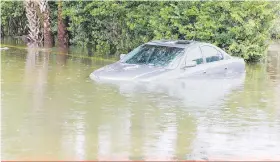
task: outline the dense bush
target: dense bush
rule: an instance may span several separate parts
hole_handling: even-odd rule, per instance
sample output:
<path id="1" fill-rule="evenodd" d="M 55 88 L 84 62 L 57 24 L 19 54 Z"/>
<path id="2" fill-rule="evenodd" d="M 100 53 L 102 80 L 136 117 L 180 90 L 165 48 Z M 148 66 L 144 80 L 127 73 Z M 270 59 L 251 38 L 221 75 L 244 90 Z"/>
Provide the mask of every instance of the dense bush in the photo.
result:
<path id="1" fill-rule="evenodd" d="M 27 25 L 27 19 L 25 15 L 25 10 L 22 2 L 10 1 L 8 2 L 2 1 L 0 2 L 1 14 L 1 36 L 10 35 L 14 36 L 17 35 L 22 35 L 27 33 L 27 28 L 26 23 Z"/>
<path id="2" fill-rule="evenodd" d="M 231 2 L 227 1 L 221 2 L 158 2 L 111 2 L 69 2 L 64 14 L 70 17 L 71 21 L 70 28 L 71 32 L 75 33 L 71 42 L 81 44 L 92 44 L 97 47 L 97 53 L 108 53 L 113 54 L 126 52 L 144 42 L 154 39 L 186 39 L 204 41 L 212 43 L 224 49 L 232 55 L 242 57 L 250 61 L 257 61 L 263 56 L 268 45 L 267 43 L 271 36 L 269 32 L 277 15 L 276 14 L 280 4 L 268 2 Z M 271 30 L 276 33 L 279 31 Z"/>
<path id="3" fill-rule="evenodd" d="M 279 19 L 279 2 L 255 1 L 245 1 L 241 2 L 221 1 L 216 2 L 210 1 L 113 1 L 83 1 L 63 1 L 63 11 L 64 17 L 69 19 L 70 43 L 87 47 L 90 51 L 96 55 L 110 55 L 126 53 L 142 43 L 155 39 L 185 39 L 203 41 L 212 43 L 224 49 L 232 55 L 242 57 L 249 61 L 258 61 L 264 55 L 271 37 L 279 37 L 279 25 L 276 20 Z"/>
<path id="4" fill-rule="evenodd" d="M 272 28 L 271 29 L 270 34 L 271 32 L 271 38 L 274 40 L 279 41 L 280 39 L 280 17 L 279 15 L 279 19 L 278 17 L 273 24 L 274 24 Z M 278 14 L 280 15 L 280 13 Z"/>

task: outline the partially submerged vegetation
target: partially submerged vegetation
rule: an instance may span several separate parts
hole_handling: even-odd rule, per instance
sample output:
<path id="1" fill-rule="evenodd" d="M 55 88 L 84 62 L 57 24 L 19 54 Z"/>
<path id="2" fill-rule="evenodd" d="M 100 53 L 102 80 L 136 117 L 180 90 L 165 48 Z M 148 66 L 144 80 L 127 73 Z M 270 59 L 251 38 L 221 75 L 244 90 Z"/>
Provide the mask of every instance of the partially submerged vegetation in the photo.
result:
<path id="1" fill-rule="evenodd" d="M 112 55 L 126 53 L 137 46 L 145 42 L 155 39 L 178 39 L 197 40 L 212 43 L 222 48 L 232 55 L 241 57 L 251 62 L 260 60 L 265 55 L 270 39 L 279 39 L 280 35 L 279 26 L 279 2 L 256 1 L 238 2 L 223 1 L 215 2 L 181 1 L 175 2 L 157 1 L 64 1 L 60 2 L 47 2 L 46 13 L 39 9 L 39 5 L 33 5 L 37 10 L 40 20 L 40 34 L 43 35 L 42 31 L 48 31 L 44 25 L 45 20 L 50 20 L 50 25 L 46 27 L 51 29 L 50 33 L 55 35 L 59 40 L 57 44 L 67 47 L 69 43 L 86 47 L 90 56 L 97 55 Z M 1 2 L 1 35 L 4 36 L 8 35 L 19 36 L 28 34 L 27 21 L 26 14 L 29 8 L 25 8 L 24 2 L 11 2 Z M 19 26 L 15 21 L 20 22 Z"/>

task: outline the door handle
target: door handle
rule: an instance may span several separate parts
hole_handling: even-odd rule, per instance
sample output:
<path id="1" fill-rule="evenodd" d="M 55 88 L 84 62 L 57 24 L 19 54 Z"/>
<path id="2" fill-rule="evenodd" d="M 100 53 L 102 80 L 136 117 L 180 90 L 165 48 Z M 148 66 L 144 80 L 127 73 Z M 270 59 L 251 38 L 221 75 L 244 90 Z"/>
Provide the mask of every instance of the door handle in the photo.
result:
<path id="1" fill-rule="evenodd" d="M 225 67 L 225 71 L 226 70 L 229 68 Z"/>
<path id="2" fill-rule="evenodd" d="M 206 71 L 202 72 L 205 74 L 206 74 Z"/>

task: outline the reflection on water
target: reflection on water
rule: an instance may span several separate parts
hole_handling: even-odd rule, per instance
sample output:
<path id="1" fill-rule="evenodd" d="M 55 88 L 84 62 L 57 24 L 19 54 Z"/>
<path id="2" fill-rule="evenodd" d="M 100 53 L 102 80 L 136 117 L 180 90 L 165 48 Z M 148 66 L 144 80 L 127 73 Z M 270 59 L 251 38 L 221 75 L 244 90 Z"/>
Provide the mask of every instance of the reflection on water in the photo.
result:
<path id="1" fill-rule="evenodd" d="M 139 94 L 143 95 L 143 93 L 148 95 L 152 95 L 157 94 L 157 98 L 160 94 L 168 98 L 176 99 L 180 99 L 184 106 L 190 107 L 203 108 L 207 108 L 213 106 L 217 106 L 224 103 L 222 102 L 226 97 L 226 96 L 232 93 L 232 91 L 237 91 L 242 89 L 244 85 L 245 74 L 240 74 L 229 77 L 209 78 L 191 79 L 193 78 L 173 80 L 169 80 L 146 84 L 140 83 L 131 84 L 123 83 L 119 83 L 114 85 L 119 89 L 119 93 L 125 96 L 135 95 Z M 163 104 L 167 104 L 164 101 Z"/>
<path id="2" fill-rule="evenodd" d="M 93 70 L 106 64 L 102 61 L 94 61 L 90 59 L 72 57 L 65 55 L 65 51 L 61 51 L 57 54 L 45 49 L 28 47 L 27 49 L 12 48 L 1 52 L 2 74 L 1 78 L 2 82 L 2 159 L 9 160 L 97 160 L 108 159 L 131 160 L 184 159 L 257 159 L 280 159 L 280 69 L 280 55 L 274 52 L 264 64 L 254 65 L 248 65 L 246 75 L 227 79 L 186 80 L 162 84 L 136 85 L 112 85 L 96 83 L 90 80 L 88 76 Z"/>

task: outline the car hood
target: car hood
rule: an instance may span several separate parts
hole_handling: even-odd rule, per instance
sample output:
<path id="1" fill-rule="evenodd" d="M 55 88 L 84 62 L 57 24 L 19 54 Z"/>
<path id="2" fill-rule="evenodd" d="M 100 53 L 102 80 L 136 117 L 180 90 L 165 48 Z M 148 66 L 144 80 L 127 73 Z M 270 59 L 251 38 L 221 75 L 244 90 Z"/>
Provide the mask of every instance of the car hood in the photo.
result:
<path id="1" fill-rule="evenodd" d="M 118 63 L 113 63 L 115 64 L 108 65 L 95 71 L 91 74 L 91 78 L 95 79 L 106 80 L 124 80 L 143 79 L 149 79 L 153 77 L 153 78 L 157 76 L 162 73 L 166 72 L 168 70 L 162 67 L 159 67 L 147 65 L 125 64 L 127 63 L 116 62 Z"/>

